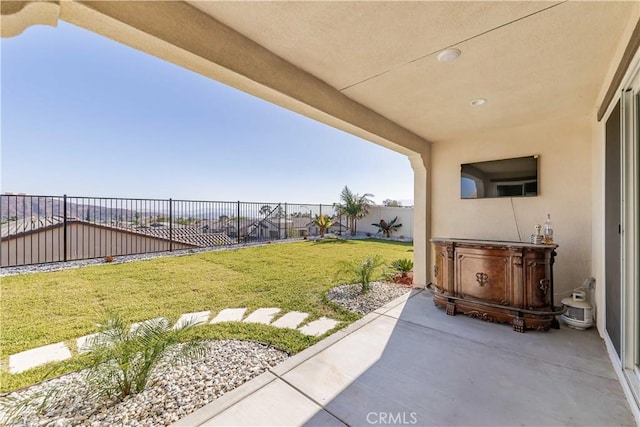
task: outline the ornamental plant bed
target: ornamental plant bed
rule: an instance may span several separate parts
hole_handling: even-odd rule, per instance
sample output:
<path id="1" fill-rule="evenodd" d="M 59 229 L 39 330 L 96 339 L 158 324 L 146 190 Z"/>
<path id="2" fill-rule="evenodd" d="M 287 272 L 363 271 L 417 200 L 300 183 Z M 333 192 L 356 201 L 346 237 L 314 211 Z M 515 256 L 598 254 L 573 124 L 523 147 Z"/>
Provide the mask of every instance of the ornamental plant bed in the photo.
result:
<path id="1" fill-rule="evenodd" d="M 397 273 L 392 276 L 392 281 L 397 284 L 403 286 L 409 287 L 413 287 L 413 274 L 414 273 L 411 272 L 407 273 Z"/>

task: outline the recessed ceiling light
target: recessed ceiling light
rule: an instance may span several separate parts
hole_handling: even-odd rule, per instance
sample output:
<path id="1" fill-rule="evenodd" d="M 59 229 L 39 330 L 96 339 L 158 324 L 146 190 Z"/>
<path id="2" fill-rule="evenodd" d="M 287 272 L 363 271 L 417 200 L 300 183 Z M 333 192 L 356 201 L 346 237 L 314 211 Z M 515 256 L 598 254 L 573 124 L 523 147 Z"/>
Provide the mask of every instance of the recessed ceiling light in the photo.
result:
<path id="1" fill-rule="evenodd" d="M 487 99 L 483 98 L 478 98 L 473 100 L 469 103 L 473 106 L 479 106 L 485 104 L 487 101 Z"/>
<path id="2" fill-rule="evenodd" d="M 448 62 L 452 61 L 456 59 L 460 56 L 461 52 L 459 49 L 448 49 L 441 51 L 437 56 L 438 62 Z"/>

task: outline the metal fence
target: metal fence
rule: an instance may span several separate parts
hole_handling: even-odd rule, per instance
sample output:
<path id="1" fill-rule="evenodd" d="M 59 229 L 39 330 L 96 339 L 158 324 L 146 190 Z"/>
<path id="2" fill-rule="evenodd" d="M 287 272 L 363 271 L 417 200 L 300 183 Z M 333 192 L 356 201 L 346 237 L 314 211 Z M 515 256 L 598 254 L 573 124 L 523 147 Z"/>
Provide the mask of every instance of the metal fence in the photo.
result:
<path id="1" fill-rule="evenodd" d="M 163 199 L 143 199 L 2 194 L 0 198 L 1 245 L 0 250 L 0 266 L 5 267 L 171 251 L 189 249 L 239 245 L 253 242 L 299 238 L 317 235 L 320 231 L 313 223 L 314 215 L 335 213 L 332 205 L 312 204 L 206 201 Z M 346 230 L 346 219 L 338 215 L 330 232 L 341 234 Z"/>

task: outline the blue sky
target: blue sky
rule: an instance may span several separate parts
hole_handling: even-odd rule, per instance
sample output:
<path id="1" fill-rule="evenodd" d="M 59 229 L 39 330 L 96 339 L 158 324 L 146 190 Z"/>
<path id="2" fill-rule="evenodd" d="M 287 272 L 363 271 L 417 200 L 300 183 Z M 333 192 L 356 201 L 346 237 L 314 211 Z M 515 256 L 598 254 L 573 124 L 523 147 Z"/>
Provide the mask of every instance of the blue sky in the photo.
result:
<path id="1" fill-rule="evenodd" d="M 402 200 L 413 199 L 413 175 L 407 157 L 315 121 L 70 24 L 62 23 L 56 28 L 41 26 L 31 27 L 18 37 L 1 39 L 1 191 L 49 195 L 61 194 L 114 197 L 174 198 L 178 199 L 329 203 L 336 201 L 344 184 L 359 193 L 374 193 L 377 204 L 388 198 Z"/>

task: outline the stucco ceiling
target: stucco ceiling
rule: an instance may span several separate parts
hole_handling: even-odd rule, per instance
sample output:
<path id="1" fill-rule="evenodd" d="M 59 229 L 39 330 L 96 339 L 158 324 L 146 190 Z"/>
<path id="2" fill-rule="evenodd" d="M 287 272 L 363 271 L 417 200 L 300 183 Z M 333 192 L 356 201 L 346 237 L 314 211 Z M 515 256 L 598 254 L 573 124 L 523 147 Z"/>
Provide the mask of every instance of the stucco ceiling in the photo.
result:
<path id="1" fill-rule="evenodd" d="M 299 68 L 317 77 L 352 99 L 429 141 L 440 142 L 498 127 L 510 127 L 553 118 L 592 114 L 598 107 L 598 95 L 624 29 L 636 5 L 632 2 L 505 2 L 213 2 L 189 1 L 193 6 L 249 38 Z M 448 47 L 460 48 L 462 55 L 453 62 L 439 63 L 436 54 Z M 471 107 L 470 100 L 482 97 L 489 101 L 483 106 Z"/>

